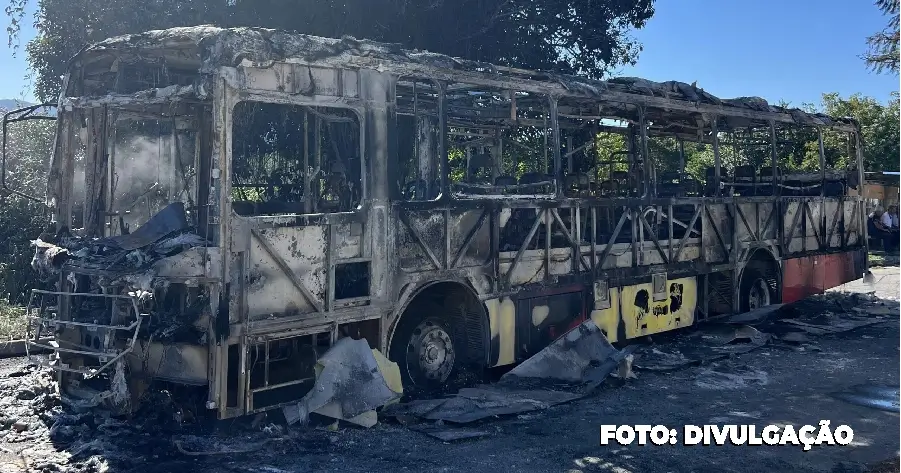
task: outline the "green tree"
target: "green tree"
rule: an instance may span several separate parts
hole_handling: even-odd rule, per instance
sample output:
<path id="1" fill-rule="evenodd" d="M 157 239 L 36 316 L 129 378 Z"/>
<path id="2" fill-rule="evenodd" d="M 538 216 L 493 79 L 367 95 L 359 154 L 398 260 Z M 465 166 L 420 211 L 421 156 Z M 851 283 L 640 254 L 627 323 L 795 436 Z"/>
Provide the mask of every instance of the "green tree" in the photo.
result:
<path id="1" fill-rule="evenodd" d="M 802 104 L 801 109 L 811 113 L 823 113 L 835 117 L 853 117 L 860 125 L 864 156 L 864 167 L 866 171 L 878 171 L 897 170 L 901 139 L 899 132 L 899 94 L 893 91 L 890 102 L 883 104 L 873 98 L 856 94 L 844 99 L 837 93 L 823 94 L 821 104 Z M 777 156 L 780 168 L 786 171 L 814 171 L 819 169 L 819 147 L 816 129 L 811 127 L 795 127 L 780 132 Z M 768 146 L 746 147 L 734 147 L 729 144 L 734 137 L 729 133 L 720 133 L 720 155 L 723 169 L 729 172 L 737 165 L 749 164 L 759 168 L 769 166 L 772 149 Z M 854 157 L 848 154 L 847 134 L 824 130 L 823 139 L 827 169 L 844 169 L 854 164 Z M 676 171 L 679 161 L 679 141 L 671 138 L 650 138 L 648 144 L 649 152 L 659 172 Z M 714 166 L 714 155 L 712 146 L 685 141 L 684 145 L 685 171 L 698 180 L 704 180 L 706 168 Z M 598 152 L 603 156 L 608 156 L 612 151 L 625 149 L 623 139 L 614 134 L 604 133 L 598 135 Z M 768 131 L 758 131 L 760 138 L 769 141 Z M 788 103 L 780 101 L 779 106 L 788 107 Z M 746 131 L 735 130 L 734 134 L 738 135 Z"/>
<path id="2" fill-rule="evenodd" d="M 617 152 L 626 150 L 626 139 L 624 135 L 616 133 L 602 132 L 597 134 L 595 141 L 596 158 L 599 163 L 595 168 L 596 177 L 601 180 L 609 179 L 611 171 L 626 171 L 628 168 L 626 164 L 627 159 L 625 155 L 613 155 Z"/>
<path id="3" fill-rule="evenodd" d="M 641 46 L 628 34 L 632 28 L 641 28 L 653 13 L 653 0 L 614 0 L 599 2 L 580 0 L 349 0 L 342 2 L 314 0 L 113 0 L 39 0 L 35 25 L 39 35 L 27 45 L 28 60 L 36 76 L 36 96 L 42 99 L 54 99 L 67 61 L 85 45 L 116 35 L 170 27 L 209 24 L 224 26 L 258 26 L 332 37 L 351 36 L 401 44 L 409 48 L 423 49 L 476 60 L 568 73 L 581 73 L 598 78 L 613 66 L 634 63 Z M 6 11 L 9 21 L 10 44 L 19 31 L 29 0 L 8 0 Z"/>
<path id="4" fill-rule="evenodd" d="M 889 19 L 888 24 L 883 30 L 867 38 L 868 51 L 863 57 L 868 67 L 878 72 L 886 71 L 897 75 L 899 71 L 899 42 L 901 42 L 901 34 L 898 33 L 901 26 L 901 17 L 899 13 L 901 1 L 897 0 L 877 0 L 875 4 Z"/>
<path id="5" fill-rule="evenodd" d="M 852 117 L 858 121 L 861 129 L 861 138 L 863 142 L 864 168 L 868 171 L 898 171 L 901 135 L 899 131 L 899 92 L 893 92 L 890 101 L 885 106 L 873 98 L 855 94 L 846 99 L 842 98 L 836 93 L 823 94 L 821 111 L 829 116 Z M 824 134 L 824 146 L 828 164 L 838 167 L 850 164 L 835 157 L 847 158 L 845 137 L 839 137 L 834 134 Z"/>
<path id="6" fill-rule="evenodd" d="M 35 283 L 30 264 L 34 251 L 31 247 L 31 239 L 37 237 L 44 229 L 48 222 L 46 207 L 42 204 L 0 189 L 0 296 L 15 304 L 26 303 L 28 291 Z M 45 120 L 11 123 L 7 140 L 7 169 L 6 182 L 12 190 L 42 196 L 46 185 L 46 170 L 49 163 L 55 132 L 55 123 Z"/>

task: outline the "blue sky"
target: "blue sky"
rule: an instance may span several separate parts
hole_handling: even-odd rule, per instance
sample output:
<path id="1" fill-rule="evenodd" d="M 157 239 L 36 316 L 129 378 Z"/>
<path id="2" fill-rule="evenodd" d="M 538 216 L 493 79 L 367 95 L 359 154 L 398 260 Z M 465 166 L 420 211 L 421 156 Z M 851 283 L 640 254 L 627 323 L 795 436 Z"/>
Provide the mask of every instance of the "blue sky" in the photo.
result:
<path id="1" fill-rule="evenodd" d="M 657 0 L 654 14 L 643 29 L 633 35 L 645 45 L 636 66 L 621 68 L 618 75 L 640 76 L 652 80 L 678 80 L 689 83 L 697 81 L 698 86 L 719 97 L 760 96 L 773 103 L 783 99 L 796 106 L 806 103 L 819 103 L 822 93 L 837 92 L 844 97 L 859 92 L 884 102 L 888 100 L 891 92 L 899 89 L 899 77 L 870 73 L 858 56 L 866 51 L 865 37 L 885 27 L 886 19 L 870 0 L 769 0 L 743 1 L 685 0 Z"/>
<path id="2" fill-rule="evenodd" d="M 890 75 L 878 75 L 867 70 L 858 56 L 866 50 L 865 38 L 885 26 L 886 18 L 869 0 L 758 0 L 751 2 L 700 0 L 657 0 L 655 14 L 642 29 L 633 34 L 645 46 L 636 66 L 619 68 L 617 75 L 638 76 L 653 80 L 678 80 L 690 83 L 696 81 L 700 87 L 720 97 L 759 96 L 773 102 L 784 99 L 799 107 L 804 102 L 818 103 L 823 92 L 837 92 L 844 96 L 859 92 L 884 102 L 899 86 L 898 78 Z M 23 48 L 14 59 L 4 40 L 0 48 L 0 98 L 33 98 L 26 76 L 27 64 Z M 34 36 L 30 9 L 20 42 L 22 46 Z"/>
<path id="3" fill-rule="evenodd" d="M 23 99 L 30 102 L 34 101 L 33 95 L 30 84 L 26 77 L 28 73 L 28 66 L 25 49 L 27 42 L 35 36 L 36 32 L 33 26 L 33 16 L 36 6 L 36 0 L 30 0 L 26 12 L 26 16 L 21 26 L 21 35 L 14 45 L 20 45 L 14 56 L 13 49 L 9 48 L 5 28 L 2 28 L 3 35 L 0 44 L 0 79 L 0 99 Z M 6 22 L 7 18 L 3 16 L 1 21 Z"/>

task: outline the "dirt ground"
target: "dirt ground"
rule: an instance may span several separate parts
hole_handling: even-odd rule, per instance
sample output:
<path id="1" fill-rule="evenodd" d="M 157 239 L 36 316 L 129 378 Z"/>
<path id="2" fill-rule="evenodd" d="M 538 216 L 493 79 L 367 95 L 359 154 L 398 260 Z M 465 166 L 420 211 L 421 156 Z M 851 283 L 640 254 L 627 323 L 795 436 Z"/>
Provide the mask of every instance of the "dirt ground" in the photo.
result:
<path id="1" fill-rule="evenodd" d="M 482 437 L 445 443 L 387 419 L 371 429 L 342 426 L 336 431 L 308 426 L 283 427 L 275 416 L 251 426 L 246 423 L 218 426 L 219 436 L 189 436 L 176 420 L 144 422 L 129 425 L 105 415 L 64 413 L 41 377 L 21 359 L 0 362 L 0 449 L 0 473 L 24 471 L 295 472 L 321 471 L 552 472 L 836 472 L 897 471 L 899 444 L 899 414 L 845 402 L 831 394 L 864 384 L 899 386 L 899 267 L 874 268 L 874 286 L 857 281 L 838 289 L 860 293 L 874 292 L 894 313 L 883 322 L 842 333 L 823 335 L 801 345 L 771 343 L 753 351 L 724 360 L 664 373 L 637 371 L 637 378 L 609 383 L 587 398 L 534 413 L 482 421 L 469 427 L 486 433 Z M 760 429 L 769 424 L 817 425 L 820 420 L 830 420 L 833 427 L 844 423 L 854 429 L 854 442 L 848 446 L 815 446 L 805 453 L 800 446 L 599 446 L 600 424 L 659 424 L 680 430 L 686 424 L 754 424 Z M 224 444 L 250 453 L 197 456 L 180 455 L 172 439 L 181 439 L 184 445 L 210 449 Z"/>

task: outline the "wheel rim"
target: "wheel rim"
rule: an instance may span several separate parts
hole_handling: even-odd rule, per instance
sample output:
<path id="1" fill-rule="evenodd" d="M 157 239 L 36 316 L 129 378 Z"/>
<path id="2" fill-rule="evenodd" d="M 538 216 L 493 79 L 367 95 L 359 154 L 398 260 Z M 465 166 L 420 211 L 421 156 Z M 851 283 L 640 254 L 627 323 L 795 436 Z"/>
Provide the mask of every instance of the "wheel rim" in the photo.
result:
<path id="1" fill-rule="evenodd" d="M 449 334 L 440 326 L 429 321 L 425 321 L 414 330 L 407 347 L 407 366 L 411 379 L 416 383 L 440 383 L 446 381 L 452 370 L 455 360 L 455 351 Z"/>
<path id="2" fill-rule="evenodd" d="M 748 296 L 748 304 L 750 311 L 761 307 L 769 306 L 770 302 L 770 296 L 768 287 L 766 283 L 762 278 L 758 278 L 751 284 Z"/>

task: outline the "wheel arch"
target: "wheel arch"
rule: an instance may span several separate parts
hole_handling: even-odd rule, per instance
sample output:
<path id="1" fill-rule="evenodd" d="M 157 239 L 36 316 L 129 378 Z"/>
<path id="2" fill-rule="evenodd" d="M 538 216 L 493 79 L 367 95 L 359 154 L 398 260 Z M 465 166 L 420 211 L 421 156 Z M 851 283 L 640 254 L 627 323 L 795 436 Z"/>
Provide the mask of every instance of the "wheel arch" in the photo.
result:
<path id="1" fill-rule="evenodd" d="M 475 289 L 468 281 L 460 279 L 444 279 L 442 280 L 433 280 L 416 284 L 412 289 L 404 291 L 407 295 L 399 305 L 393 310 L 391 321 L 386 334 L 386 349 L 390 353 L 393 342 L 399 326 L 414 317 L 422 317 L 418 314 L 411 314 L 407 311 L 426 298 L 435 296 L 450 297 L 462 297 L 465 305 L 465 312 L 461 317 L 445 314 L 440 315 L 444 317 L 449 317 L 455 322 L 462 324 L 466 338 L 467 359 L 487 366 L 488 360 L 489 339 L 488 310 Z"/>
<path id="2" fill-rule="evenodd" d="M 773 303 L 780 303 L 782 299 L 782 268 L 781 261 L 773 250 L 769 248 L 764 247 L 752 249 L 748 254 L 743 263 L 736 282 L 736 288 L 740 288 L 749 268 L 753 270 L 757 269 L 765 272 L 767 282 L 770 286 L 774 299 Z"/>

